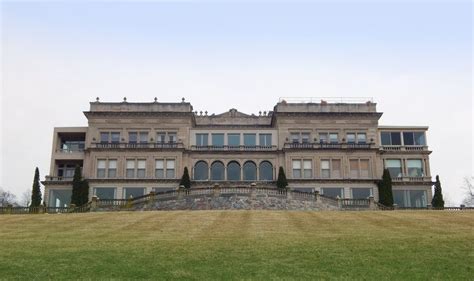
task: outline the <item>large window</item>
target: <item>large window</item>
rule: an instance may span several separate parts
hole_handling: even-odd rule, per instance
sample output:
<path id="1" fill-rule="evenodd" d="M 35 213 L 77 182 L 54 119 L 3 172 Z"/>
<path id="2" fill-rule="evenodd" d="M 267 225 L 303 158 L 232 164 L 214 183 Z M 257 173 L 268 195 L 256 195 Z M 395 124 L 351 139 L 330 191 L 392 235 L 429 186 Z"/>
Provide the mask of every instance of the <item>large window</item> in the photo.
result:
<path id="1" fill-rule="evenodd" d="M 138 160 L 137 163 L 137 178 L 145 178 L 146 176 L 146 160 Z"/>
<path id="2" fill-rule="evenodd" d="M 262 146 L 271 146 L 272 144 L 272 135 L 270 134 L 259 134 L 259 145 Z"/>
<path id="3" fill-rule="evenodd" d="M 396 204 L 400 207 L 410 207 L 414 208 L 425 207 L 427 206 L 427 200 L 426 191 L 422 190 L 393 190 L 393 196 L 395 205 Z"/>
<path id="4" fill-rule="evenodd" d="M 117 175 L 117 160 L 108 160 L 108 178 L 115 178 Z"/>
<path id="5" fill-rule="evenodd" d="M 389 170 L 391 178 L 401 178 L 402 176 L 402 169 L 401 160 L 399 159 L 389 159 L 385 160 L 385 167 Z"/>
<path id="6" fill-rule="evenodd" d="M 360 177 L 363 178 L 370 178 L 371 175 L 369 167 L 369 160 L 367 159 L 361 159 L 359 163 L 360 165 Z"/>
<path id="7" fill-rule="evenodd" d="M 333 159 L 331 160 L 332 166 L 331 177 L 334 178 L 341 178 L 342 175 L 341 170 L 341 160 L 337 159 Z"/>
<path id="8" fill-rule="evenodd" d="M 292 163 L 293 178 L 301 178 L 302 173 L 301 172 L 301 161 L 299 160 L 293 160 Z"/>
<path id="9" fill-rule="evenodd" d="M 132 188 L 124 188 L 123 192 L 124 194 L 124 199 L 135 198 L 139 197 L 144 195 L 145 191 L 145 188 L 138 188 L 134 187 Z"/>
<path id="10" fill-rule="evenodd" d="M 175 178 L 175 160 L 171 159 L 159 159 L 155 160 L 155 177 L 159 179 L 165 178 L 166 174 L 166 178 L 172 179 Z M 165 162 L 166 164 L 166 172 L 165 169 Z"/>
<path id="11" fill-rule="evenodd" d="M 68 178 L 72 178 L 74 175 L 77 164 L 59 164 L 58 167 L 58 171 L 57 176 L 62 177 Z M 104 171 L 104 177 L 105 175 L 105 170 Z M 80 168 L 82 169 L 81 165 Z M 98 160 L 101 161 L 103 160 Z M 105 161 L 104 159 L 103 161 Z M 105 168 L 105 166 L 103 167 Z"/>
<path id="12" fill-rule="evenodd" d="M 352 199 L 366 199 L 372 196 L 372 188 L 352 188 Z"/>
<path id="13" fill-rule="evenodd" d="M 244 145 L 247 146 L 256 146 L 256 134 L 244 134 Z"/>
<path id="14" fill-rule="evenodd" d="M 94 188 L 94 195 L 98 197 L 100 199 L 115 199 L 115 194 L 116 188 L 102 187 L 104 188 Z"/>
<path id="15" fill-rule="evenodd" d="M 110 143 L 108 142 L 115 143 L 119 143 L 120 141 L 120 132 L 101 132 L 100 135 L 100 142 L 103 143 Z"/>
<path id="16" fill-rule="evenodd" d="M 49 195 L 49 202 L 48 206 L 51 207 L 67 207 L 70 203 L 71 198 L 72 194 L 72 189 L 68 188 L 70 189 L 51 189 Z"/>
<path id="17" fill-rule="evenodd" d="M 127 160 L 126 163 L 126 177 L 129 178 L 134 178 L 135 176 L 135 160 Z"/>
<path id="18" fill-rule="evenodd" d="M 247 161 L 243 166 L 243 180 L 248 181 L 255 181 L 257 178 L 257 170 L 256 165 L 255 163 L 251 161 Z"/>
<path id="19" fill-rule="evenodd" d="M 369 160 L 367 159 L 350 159 L 349 161 L 350 175 L 351 178 L 368 178 L 370 177 L 369 164 Z"/>
<path id="20" fill-rule="evenodd" d="M 223 147 L 224 145 L 224 134 L 220 133 L 218 134 L 212 134 L 212 145 L 218 147 Z"/>
<path id="21" fill-rule="evenodd" d="M 307 160 L 303 160 L 297 159 L 299 160 L 293 160 L 292 162 L 293 178 L 311 178 L 313 177 L 312 168 L 312 160 L 308 159 Z"/>
<path id="22" fill-rule="evenodd" d="M 106 174 L 106 161 L 105 159 L 103 160 L 98 160 L 97 163 L 97 178 L 105 178 Z"/>
<path id="23" fill-rule="evenodd" d="M 166 143 L 167 142 L 172 144 L 177 142 L 177 133 L 175 132 L 157 132 L 156 142 L 162 144 Z"/>
<path id="24" fill-rule="evenodd" d="M 223 163 L 219 161 L 216 161 L 212 163 L 211 168 L 211 180 L 218 181 L 223 181 L 225 178 L 225 170 L 224 165 Z"/>
<path id="25" fill-rule="evenodd" d="M 424 176 L 423 165 L 423 161 L 420 159 L 408 159 L 407 162 L 408 176 L 411 177 L 422 177 Z"/>
<path id="26" fill-rule="evenodd" d="M 160 179 L 164 178 L 164 160 L 160 159 L 161 160 L 155 160 L 155 177 L 159 179 Z"/>
<path id="27" fill-rule="evenodd" d="M 425 136 L 424 132 L 403 132 L 404 145 L 409 145 L 407 146 L 414 145 L 421 145 L 419 146 L 425 145 Z"/>
<path id="28" fill-rule="evenodd" d="M 196 134 L 196 145 L 199 146 L 208 146 L 208 134 L 200 133 L 202 134 Z"/>
<path id="29" fill-rule="evenodd" d="M 359 178 L 359 160 L 357 159 L 350 159 L 349 162 L 350 177 L 353 178 Z"/>
<path id="30" fill-rule="evenodd" d="M 344 198 L 343 193 L 343 188 L 323 188 L 321 189 L 322 195 L 323 195 L 327 197 L 335 198 L 339 197 L 340 198 Z"/>
<path id="31" fill-rule="evenodd" d="M 230 134 L 228 134 L 228 146 L 240 146 L 240 134 L 234 133 Z"/>
<path id="32" fill-rule="evenodd" d="M 312 160 L 303 160 L 304 178 L 312 178 Z"/>
<path id="33" fill-rule="evenodd" d="M 166 177 L 170 179 L 175 178 L 175 160 L 168 159 L 167 161 L 166 159 Z"/>
<path id="34" fill-rule="evenodd" d="M 330 160 L 321 160 L 321 178 L 330 178 Z"/>
<path id="35" fill-rule="evenodd" d="M 271 163 L 267 161 L 264 161 L 260 163 L 259 168 L 259 180 L 264 181 L 272 181 L 273 179 L 273 167 Z"/>
<path id="36" fill-rule="evenodd" d="M 129 132 L 129 143 L 133 144 L 140 143 L 144 143 L 144 144 L 148 143 L 148 132 Z"/>
<path id="37" fill-rule="evenodd" d="M 194 179 L 197 180 L 208 180 L 209 176 L 209 168 L 207 163 L 203 161 L 200 161 L 196 163 L 194 167 Z"/>
<path id="38" fill-rule="evenodd" d="M 230 162 L 229 162 L 227 166 L 227 180 L 230 181 L 240 181 L 241 179 L 241 168 L 239 163 L 234 161 Z"/>
<path id="39" fill-rule="evenodd" d="M 381 141 L 382 145 L 395 145 L 400 146 L 401 144 L 401 133 L 399 132 L 381 132 Z"/>

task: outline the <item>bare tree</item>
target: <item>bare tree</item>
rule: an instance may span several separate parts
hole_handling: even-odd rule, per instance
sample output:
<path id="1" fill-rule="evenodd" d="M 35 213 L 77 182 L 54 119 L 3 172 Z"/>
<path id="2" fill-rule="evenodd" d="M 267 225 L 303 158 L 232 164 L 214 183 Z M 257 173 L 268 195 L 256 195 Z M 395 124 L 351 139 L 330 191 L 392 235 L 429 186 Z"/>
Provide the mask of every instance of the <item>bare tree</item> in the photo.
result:
<path id="1" fill-rule="evenodd" d="M 474 187 L 473 180 L 474 182 L 474 177 L 468 178 L 470 177 L 465 177 L 464 180 L 464 184 L 462 187 L 462 188 L 465 192 L 465 199 L 463 200 L 463 204 L 469 207 L 474 207 Z"/>
<path id="2" fill-rule="evenodd" d="M 0 206 L 6 206 L 10 204 L 14 204 L 15 202 L 16 196 L 12 193 L 9 191 L 5 190 L 0 187 Z"/>
<path id="3" fill-rule="evenodd" d="M 25 207 L 29 207 L 31 202 L 31 191 L 30 189 L 26 189 L 22 194 L 20 204 Z"/>

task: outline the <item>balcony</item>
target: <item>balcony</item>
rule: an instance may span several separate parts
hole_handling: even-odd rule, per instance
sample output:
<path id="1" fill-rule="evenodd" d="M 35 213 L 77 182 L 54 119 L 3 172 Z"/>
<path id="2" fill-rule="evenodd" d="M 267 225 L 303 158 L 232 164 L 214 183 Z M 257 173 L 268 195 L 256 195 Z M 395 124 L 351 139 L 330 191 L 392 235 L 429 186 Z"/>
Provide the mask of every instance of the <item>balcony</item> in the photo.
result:
<path id="1" fill-rule="evenodd" d="M 391 180 L 394 182 L 431 182 L 432 180 L 432 178 L 428 176 L 411 177 L 407 176 L 402 176 L 398 177 L 395 177 Z"/>
<path id="2" fill-rule="evenodd" d="M 428 147 L 427 146 L 417 145 L 408 146 L 396 145 L 382 145 L 381 148 L 386 151 L 428 151 Z"/>
<path id="3" fill-rule="evenodd" d="M 367 143 L 285 143 L 284 145 L 284 149 L 319 149 L 323 150 L 326 149 L 330 150 L 337 149 L 362 149 L 360 150 L 373 148 L 375 147 L 371 144 Z"/>
<path id="4" fill-rule="evenodd" d="M 169 142 L 167 143 L 92 143 L 91 146 L 92 148 L 103 149 L 183 149 L 184 147 L 182 143 L 176 142 Z"/>
<path id="5" fill-rule="evenodd" d="M 193 145 L 192 147 L 191 145 L 191 150 L 196 151 L 247 151 L 276 151 L 278 146 L 274 145 L 252 145 L 254 146 L 246 145 L 240 145 L 234 146 L 230 145 L 214 146 L 213 145 L 209 146 L 199 146 Z"/>
<path id="6" fill-rule="evenodd" d="M 46 181 L 51 182 L 69 182 L 73 180 L 73 177 L 59 176 L 47 176 L 45 177 Z"/>

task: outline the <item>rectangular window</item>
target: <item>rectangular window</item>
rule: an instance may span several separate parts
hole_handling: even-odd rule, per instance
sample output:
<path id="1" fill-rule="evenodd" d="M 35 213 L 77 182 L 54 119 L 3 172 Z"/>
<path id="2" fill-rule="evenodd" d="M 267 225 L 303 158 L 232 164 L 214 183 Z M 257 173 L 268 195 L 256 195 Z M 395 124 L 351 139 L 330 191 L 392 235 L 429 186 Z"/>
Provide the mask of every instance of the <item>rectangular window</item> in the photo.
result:
<path id="1" fill-rule="evenodd" d="M 321 178 L 330 178 L 330 161 L 328 160 L 321 160 Z"/>
<path id="2" fill-rule="evenodd" d="M 106 172 L 106 160 L 98 160 L 97 163 L 97 178 L 105 178 Z"/>
<path id="3" fill-rule="evenodd" d="M 353 133 L 347 133 L 347 143 L 352 144 L 354 144 L 356 140 L 356 135 Z"/>
<path id="4" fill-rule="evenodd" d="M 218 133 L 220 134 L 212 134 L 212 144 L 213 146 L 222 147 L 224 146 L 224 134 Z"/>
<path id="5" fill-rule="evenodd" d="M 349 162 L 350 174 L 350 178 L 359 178 L 359 160 L 357 159 L 350 159 Z"/>
<path id="6" fill-rule="evenodd" d="M 129 178 L 135 178 L 135 160 L 127 160 L 126 163 L 126 177 Z"/>
<path id="7" fill-rule="evenodd" d="M 310 141 L 310 133 L 301 133 L 301 142 L 304 143 L 309 143 Z"/>
<path id="8" fill-rule="evenodd" d="M 329 137 L 330 143 L 334 143 L 333 144 L 339 143 L 338 134 L 336 133 L 332 133 L 328 135 L 330 136 Z"/>
<path id="9" fill-rule="evenodd" d="M 228 137 L 228 146 L 232 146 L 237 147 L 235 146 L 240 146 L 240 134 L 232 133 L 227 135 Z"/>
<path id="10" fill-rule="evenodd" d="M 170 179 L 175 178 L 175 161 L 173 160 L 167 160 L 166 163 L 166 177 Z"/>
<path id="11" fill-rule="evenodd" d="M 352 193 L 352 199 L 368 199 L 371 195 L 372 197 L 372 188 L 353 188 L 351 189 Z"/>
<path id="12" fill-rule="evenodd" d="M 423 161 L 420 159 L 411 159 L 407 161 L 408 176 L 411 177 L 422 177 L 424 176 L 423 165 Z"/>
<path id="13" fill-rule="evenodd" d="M 94 188 L 94 195 L 98 197 L 100 199 L 115 199 L 115 188 Z"/>
<path id="14" fill-rule="evenodd" d="M 400 146 L 401 144 L 401 136 L 400 132 L 391 132 L 391 145 L 396 145 Z"/>
<path id="15" fill-rule="evenodd" d="M 140 132 L 139 136 L 140 138 L 140 143 L 147 143 L 148 141 L 148 132 Z"/>
<path id="16" fill-rule="evenodd" d="M 401 178 L 402 176 L 402 171 L 401 160 L 399 159 L 388 159 L 386 160 L 385 161 L 385 166 L 389 171 L 392 179 L 397 178 Z"/>
<path id="17" fill-rule="evenodd" d="M 360 169 L 360 177 L 363 178 L 369 178 L 370 176 L 369 164 L 369 160 L 367 159 L 362 159 L 359 161 Z"/>
<path id="18" fill-rule="evenodd" d="M 408 207 L 417 208 L 426 207 L 427 205 L 427 200 L 426 191 L 422 190 L 393 190 L 393 196 L 395 205 L 396 204 L 400 207 Z"/>
<path id="19" fill-rule="evenodd" d="M 389 132 L 381 132 L 381 144 L 384 145 L 391 145 L 391 137 Z"/>
<path id="20" fill-rule="evenodd" d="M 334 159 L 330 162 L 332 162 L 332 170 L 331 175 L 332 173 L 332 178 L 341 178 L 341 160 L 335 159 Z"/>
<path id="21" fill-rule="evenodd" d="M 118 132 L 112 132 L 111 135 L 111 143 L 119 143 L 120 141 L 120 133 Z"/>
<path id="22" fill-rule="evenodd" d="M 158 132 L 157 135 L 156 142 L 159 143 L 165 143 L 166 141 L 166 133 L 160 132 Z"/>
<path id="23" fill-rule="evenodd" d="M 301 178 L 301 161 L 299 160 L 293 160 L 292 162 L 293 178 Z"/>
<path id="24" fill-rule="evenodd" d="M 335 198 L 339 197 L 340 198 L 344 198 L 343 195 L 343 188 L 321 188 L 322 194 L 323 195 L 327 197 Z"/>
<path id="25" fill-rule="evenodd" d="M 415 145 L 419 145 L 422 146 L 426 145 L 425 137 L 425 133 L 423 132 L 415 132 L 414 135 Z"/>
<path id="26" fill-rule="evenodd" d="M 208 146 L 208 134 L 196 134 L 196 145 L 199 146 Z"/>
<path id="27" fill-rule="evenodd" d="M 270 134 L 259 134 L 259 145 L 262 146 L 271 146 L 272 144 L 272 135 Z"/>
<path id="28" fill-rule="evenodd" d="M 108 163 L 108 178 L 115 178 L 117 174 L 117 160 L 109 160 Z"/>
<path id="29" fill-rule="evenodd" d="M 244 145 L 247 146 L 256 146 L 256 134 L 244 134 Z"/>
<path id="30" fill-rule="evenodd" d="M 312 178 L 312 161 L 310 160 L 303 160 L 304 176 L 304 178 Z"/>
<path id="31" fill-rule="evenodd" d="M 107 132 L 101 132 L 100 135 L 100 142 L 103 143 L 108 143 L 109 141 L 109 133 Z"/>
<path id="32" fill-rule="evenodd" d="M 414 140 L 414 136 L 413 132 L 403 132 L 403 135 L 404 145 L 413 145 L 415 144 Z"/>
<path id="33" fill-rule="evenodd" d="M 146 160 L 138 160 L 137 163 L 137 177 L 140 178 L 145 178 L 146 176 Z"/>
<path id="34" fill-rule="evenodd" d="M 326 133 L 320 133 L 319 135 L 319 139 L 320 143 L 327 143 L 328 141 L 328 134 Z"/>
<path id="35" fill-rule="evenodd" d="M 126 199 L 135 198 L 143 196 L 145 192 L 145 188 L 139 188 L 133 187 L 135 188 L 124 188 L 124 199 Z"/>
<path id="36" fill-rule="evenodd" d="M 159 179 L 165 178 L 164 177 L 164 160 L 156 160 L 155 163 L 155 177 Z"/>
<path id="37" fill-rule="evenodd" d="M 365 144 L 366 142 L 366 134 L 364 133 L 358 133 L 357 136 L 357 142 L 360 144 Z"/>
<path id="38" fill-rule="evenodd" d="M 300 139 L 300 134 L 298 133 L 292 133 L 290 134 L 291 142 L 292 143 L 299 143 Z"/>
<path id="39" fill-rule="evenodd" d="M 137 143 L 138 139 L 137 134 L 137 132 L 129 132 L 129 143 Z"/>
<path id="40" fill-rule="evenodd" d="M 168 132 L 168 142 L 171 143 L 176 143 L 177 141 L 177 133 L 173 132 Z"/>

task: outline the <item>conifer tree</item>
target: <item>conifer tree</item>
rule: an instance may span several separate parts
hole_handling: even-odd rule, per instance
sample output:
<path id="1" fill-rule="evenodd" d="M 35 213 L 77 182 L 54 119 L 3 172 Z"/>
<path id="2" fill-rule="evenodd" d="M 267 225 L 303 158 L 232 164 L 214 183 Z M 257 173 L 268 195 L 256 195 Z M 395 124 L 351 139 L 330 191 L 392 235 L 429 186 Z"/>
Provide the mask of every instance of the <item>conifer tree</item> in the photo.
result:
<path id="1" fill-rule="evenodd" d="M 84 178 L 81 182 L 81 190 L 80 195 L 79 206 L 82 206 L 88 203 L 89 197 L 89 184 L 87 180 L 85 179 Z"/>
<path id="2" fill-rule="evenodd" d="M 82 193 L 83 185 L 81 172 L 81 168 L 78 166 L 76 166 L 74 173 L 72 185 L 72 187 L 71 204 L 75 204 L 77 206 L 81 206 L 82 200 Z"/>
<path id="3" fill-rule="evenodd" d="M 388 169 L 384 169 L 383 175 L 381 180 L 377 183 L 379 194 L 379 203 L 383 205 L 388 207 L 392 207 L 393 205 L 392 181 L 392 180 Z"/>
<path id="4" fill-rule="evenodd" d="M 279 169 L 277 182 L 276 184 L 279 189 L 284 189 L 288 186 L 288 182 L 284 171 L 283 167 L 280 166 Z"/>
<path id="5" fill-rule="evenodd" d="M 39 169 L 36 167 L 33 184 L 32 186 L 31 201 L 31 207 L 39 207 L 41 204 L 42 198 L 40 186 L 40 180 Z"/>
<path id="6" fill-rule="evenodd" d="M 189 189 L 190 189 L 191 185 L 191 183 L 189 174 L 187 166 L 186 168 L 185 166 L 184 171 L 181 180 L 179 184 L 180 186 L 184 186 L 184 188 Z"/>
<path id="7" fill-rule="evenodd" d="M 437 174 L 436 179 L 434 191 L 434 196 L 433 196 L 431 204 L 432 204 L 432 207 L 437 208 L 444 208 L 444 202 L 442 192 L 441 184 L 440 182 L 439 177 Z"/>

